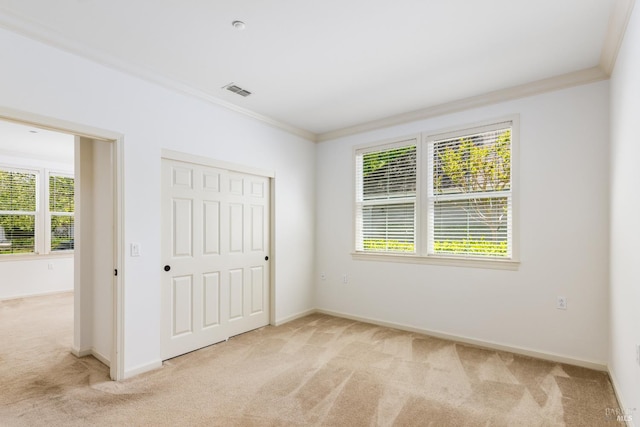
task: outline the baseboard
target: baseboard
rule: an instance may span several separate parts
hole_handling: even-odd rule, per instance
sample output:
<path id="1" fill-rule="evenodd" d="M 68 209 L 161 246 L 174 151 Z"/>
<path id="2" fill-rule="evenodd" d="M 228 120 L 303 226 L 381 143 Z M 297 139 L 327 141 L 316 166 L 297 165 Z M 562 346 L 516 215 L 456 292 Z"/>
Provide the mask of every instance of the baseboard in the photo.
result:
<path id="1" fill-rule="evenodd" d="M 108 367 L 110 367 L 110 359 L 105 356 L 93 348 L 81 349 L 76 348 L 72 346 L 71 353 L 76 357 L 80 358 L 88 356 L 92 356 Z"/>
<path id="2" fill-rule="evenodd" d="M 139 365 L 129 370 L 125 370 L 123 379 L 127 379 L 146 372 L 161 368 L 162 366 L 162 360 L 159 359 L 145 364 Z"/>
<path id="3" fill-rule="evenodd" d="M 85 349 L 81 349 L 74 347 L 71 348 L 71 353 L 75 356 L 79 358 L 85 357 L 91 355 L 92 355 L 92 350 L 91 348 Z"/>
<path id="4" fill-rule="evenodd" d="M 605 363 L 592 362 L 552 353 L 549 353 L 487 341 L 479 340 L 463 336 L 455 335 L 411 326 L 398 323 L 384 321 L 376 319 L 357 316 L 325 309 L 317 309 L 315 312 L 348 319 L 411 332 L 419 333 L 430 336 L 459 342 L 483 348 L 508 352 L 545 360 L 573 365 L 606 372 L 609 370 Z"/>
<path id="5" fill-rule="evenodd" d="M 41 292 L 33 293 L 18 295 L 14 295 L 6 297 L 0 297 L 0 301 L 6 301 L 18 299 L 46 296 L 51 296 L 61 294 L 73 293 L 73 288 L 66 290 L 60 290 L 45 292 Z"/>
<path id="6" fill-rule="evenodd" d="M 281 319 L 276 320 L 273 326 L 278 326 L 309 315 L 318 312 L 318 310 L 314 309 L 310 309 Z"/>
<path id="7" fill-rule="evenodd" d="M 639 415 L 637 408 L 633 408 L 625 405 L 625 401 L 620 391 L 616 377 L 609 367 L 608 372 L 612 385 L 619 407 L 621 411 L 620 415 L 631 415 L 631 418 L 627 418 L 625 421 L 627 427 L 636 427 L 636 424 L 633 418 Z M 629 413 L 625 411 L 633 411 Z"/>
<path id="8" fill-rule="evenodd" d="M 110 362 L 109 358 L 108 358 L 96 350 L 92 348 L 91 355 L 94 357 L 102 363 L 108 367 L 110 367 Z"/>

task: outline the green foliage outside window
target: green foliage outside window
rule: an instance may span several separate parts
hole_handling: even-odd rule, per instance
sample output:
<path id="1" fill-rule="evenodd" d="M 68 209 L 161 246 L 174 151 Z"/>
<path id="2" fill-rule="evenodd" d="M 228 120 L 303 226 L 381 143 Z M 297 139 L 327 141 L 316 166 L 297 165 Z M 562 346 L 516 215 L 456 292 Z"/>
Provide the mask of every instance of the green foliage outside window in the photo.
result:
<path id="1" fill-rule="evenodd" d="M 36 208 L 36 175 L 32 173 L 14 172 L 0 170 L 0 211 L 12 211 L 35 212 Z"/>
<path id="2" fill-rule="evenodd" d="M 434 162 L 434 192 L 437 194 L 487 192 L 509 190 L 511 182 L 511 130 L 507 129 L 499 134 L 493 142 L 487 144 L 482 141 L 474 141 L 474 138 L 461 138 L 456 141 L 447 141 L 441 144 L 437 143 Z"/>
<path id="3" fill-rule="evenodd" d="M 511 190 L 511 129 L 506 129 L 496 134 L 490 132 L 462 138 L 440 141 L 436 141 L 434 145 L 433 180 L 433 192 L 435 196 L 455 194 L 493 193 Z M 463 203 L 448 202 L 451 207 L 441 212 L 450 217 L 443 217 L 444 227 L 437 224 L 440 219 L 436 214 L 435 223 L 434 253 L 439 253 L 502 256 L 508 255 L 506 230 L 509 206 L 509 199 L 505 197 L 470 197 Z M 464 227 L 464 221 L 475 225 L 466 225 L 466 237 L 464 232 L 459 239 L 443 239 L 447 234 L 460 232 Z M 453 224 L 453 217 L 458 218 L 459 225 Z M 443 207 L 447 202 L 441 202 Z M 455 213 L 454 208 L 460 212 Z"/>
<path id="4" fill-rule="evenodd" d="M 49 179 L 49 208 L 50 212 L 65 213 L 69 213 L 74 212 L 74 177 L 52 176 Z"/>
<path id="5" fill-rule="evenodd" d="M 51 251 L 70 250 L 74 249 L 74 216 L 51 216 Z"/>
<path id="6" fill-rule="evenodd" d="M 411 242 L 403 242 L 395 240 L 375 239 L 368 239 L 363 241 L 363 249 L 367 251 L 394 252 L 407 252 L 409 253 L 414 252 L 415 244 Z"/>
<path id="7" fill-rule="evenodd" d="M 479 240 L 473 240 L 465 239 L 463 240 L 446 240 L 434 242 L 434 252 L 439 253 L 460 254 L 493 255 L 493 256 L 506 254 L 507 250 L 507 241 L 494 242 Z M 375 251 L 386 252 L 386 251 L 410 253 L 414 252 L 415 246 L 413 243 L 390 240 L 379 239 L 375 240 L 371 239 L 363 242 L 364 249 L 368 251 Z"/>
<path id="8" fill-rule="evenodd" d="M 401 148 L 367 153 L 363 155 L 363 176 L 365 177 L 374 172 L 392 163 L 396 160 L 401 159 L 406 156 L 412 154 L 416 150 L 414 146 L 409 146 Z"/>
<path id="9" fill-rule="evenodd" d="M 51 251 L 70 250 L 74 248 L 74 216 L 60 215 L 62 213 L 70 213 L 74 212 L 74 178 L 70 177 L 56 176 L 49 176 L 49 209 L 51 213 Z"/>
<path id="10" fill-rule="evenodd" d="M 465 239 L 461 240 L 452 240 L 434 241 L 434 252 L 438 253 L 459 254 L 485 255 L 490 256 L 505 256 L 507 253 L 507 241 L 499 241 L 495 242 L 482 240 L 474 240 Z"/>

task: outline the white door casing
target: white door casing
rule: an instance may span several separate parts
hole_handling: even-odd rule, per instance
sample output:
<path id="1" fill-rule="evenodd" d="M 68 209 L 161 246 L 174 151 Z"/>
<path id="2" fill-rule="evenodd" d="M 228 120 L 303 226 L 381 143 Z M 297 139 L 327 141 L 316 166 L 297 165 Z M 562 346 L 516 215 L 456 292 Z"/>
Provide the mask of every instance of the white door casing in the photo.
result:
<path id="1" fill-rule="evenodd" d="M 71 353 L 79 357 L 92 353 L 90 346 L 85 345 L 86 339 L 85 331 L 93 330 L 92 326 L 97 322 L 109 322 L 111 326 L 99 324 L 100 328 L 112 328 L 112 346 L 110 357 L 110 377 L 114 380 L 121 380 L 125 378 L 124 327 L 124 276 L 122 272 L 124 264 L 124 189 L 123 185 L 124 179 L 123 156 L 124 135 L 120 133 L 33 113 L 0 106 L 0 119 L 43 128 L 97 141 L 107 142 L 111 144 L 112 166 L 112 184 L 111 193 L 113 208 L 112 224 L 99 224 L 103 228 L 113 230 L 113 259 L 109 255 L 98 261 L 109 264 L 109 272 L 114 268 L 121 272 L 113 278 L 113 299 L 112 316 L 101 317 L 97 319 L 89 319 L 93 316 L 91 304 L 92 300 L 86 296 L 92 294 L 92 282 L 80 280 L 80 268 L 76 269 L 75 264 L 82 265 L 74 260 L 74 321 L 74 335 Z M 83 214 L 76 212 L 76 222 L 81 222 Z M 77 151 L 74 162 L 81 162 Z M 76 233 L 80 229 L 76 223 Z M 74 258 L 80 253 L 77 249 Z M 76 244 L 80 240 L 76 236 Z M 76 210 L 81 205 L 76 204 Z"/>
<path id="2" fill-rule="evenodd" d="M 225 340 L 232 336 L 267 325 L 269 321 L 269 303 L 270 277 L 268 256 L 270 233 L 270 183 L 268 177 L 235 172 L 225 169 L 167 159 L 162 159 L 162 268 L 162 340 L 161 347 L 163 360 Z"/>

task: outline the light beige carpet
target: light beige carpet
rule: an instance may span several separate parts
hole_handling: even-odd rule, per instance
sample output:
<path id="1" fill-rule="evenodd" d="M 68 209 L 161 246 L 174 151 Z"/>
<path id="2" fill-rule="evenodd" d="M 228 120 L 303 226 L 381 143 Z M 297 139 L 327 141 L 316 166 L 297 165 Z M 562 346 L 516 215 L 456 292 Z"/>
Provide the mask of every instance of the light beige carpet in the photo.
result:
<path id="1" fill-rule="evenodd" d="M 617 404 L 607 374 L 577 367 L 528 358 L 508 353 L 482 349 L 449 341 L 324 315 L 313 315 L 276 327 L 267 327 L 233 338 L 226 342 L 167 361 L 162 368 L 122 382 L 110 382 L 107 368 L 92 357 L 78 359 L 69 353 L 72 339 L 72 294 L 0 302 L 0 426 L 86 426 L 91 425 L 138 426 L 305 426 L 590 426 L 623 425 L 606 416 Z"/>

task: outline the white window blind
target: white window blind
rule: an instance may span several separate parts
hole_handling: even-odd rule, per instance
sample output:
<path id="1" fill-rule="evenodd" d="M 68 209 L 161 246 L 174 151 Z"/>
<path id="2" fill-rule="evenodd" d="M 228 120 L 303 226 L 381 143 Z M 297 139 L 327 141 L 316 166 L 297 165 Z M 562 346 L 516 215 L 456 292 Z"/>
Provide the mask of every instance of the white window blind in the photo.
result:
<path id="1" fill-rule="evenodd" d="M 453 137 L 435 138 L 427 140 L 428 176 L 428 255 L 503 258 L 510 259 L 512 255 L 512 211 L 511 158 L 511 125 L 503 123 L 479 132 L 474 132 Z"/>
<path id="2" fill-rule="evenodd" d="M 74 248 L 74 177 L 51 174 L 49 176 L 49 203 L 51 242 L 50 248 L 52 251 L 70 250 Z"/>
<path id="3" fill-rule="evenodd" d="M 34 253 L 35 247 L 37 200 L 36 186 L 37 182 L 37 174 L 29 171 L 7 170 L 0 170 L 0 254 Z"/>
<path id="4" fill-rule="evenodd" d="M 513 116 L 503 120 L 441 133 L 421 134 L 422 141 L 418 144 L 418 137 L 374 145 L 359 147 L 355 150 L 355 255 L 366 259 L 369 254 L 401 254 L 413 256 L 388 258 L 395 261 L 437 263 L 449 265 L 469 265 L 493 268 L 511 268 L 519 263 L 517 239 L 514 230 L 517 219 L 517 178 L 512 175 L 518 147 L 518 116 Z"/>
<path id="5" fill-rule="evenodd" d="M 411 140 L 376 149 L 360 150 L 356 152 L 356 250 L 368 252 L 385 252 L 416 253 L 416 157 L 417 147 L 416 140 Z"/>

